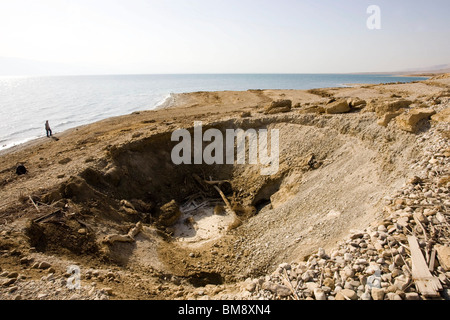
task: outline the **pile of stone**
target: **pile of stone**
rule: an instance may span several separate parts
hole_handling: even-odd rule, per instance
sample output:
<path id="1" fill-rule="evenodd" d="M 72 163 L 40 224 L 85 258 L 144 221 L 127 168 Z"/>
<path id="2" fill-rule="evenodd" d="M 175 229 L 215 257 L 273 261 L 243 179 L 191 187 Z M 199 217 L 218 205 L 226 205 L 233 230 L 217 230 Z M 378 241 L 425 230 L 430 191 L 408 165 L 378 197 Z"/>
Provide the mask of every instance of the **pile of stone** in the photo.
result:
<path id="1" fill-rule="evenodd" d="M 38 280 L 31 280 L 27 277 L 17 272 L 10 272 L 5 270 L 0 272 L 0 297 L 4 300 L 108 300 L 113 291 L 108 288 L 97 288 L 94 284 L 75 286 L 75 282 L 71 279 L 69 274 L 56 275 L 50 266 L 47 271 L 49 272 Z"/>
<path id="2" fill-rule="evenodd" d="M 450 205 L 449 178 L 450 150 L 448 140 L 436 131 L 448 132 L 448 124 L 443 123 L 418 137 L 418 143 L 424 145 L 424 153 L 422 159 L 414 164 L 422 176 L 413 178 L 396 194 L 391 198 L 386 198 L 384 213 L 385 219 L 374 223 L 364 231 L 353 231 L 349 237 L 328 254 L 321 248 L 306 261 L 298 263 L 283 263 L 270 275 L 256 279 L 247 279 L 243 286 L 249 299 L 290 299 L 323 300 L 414 300 L 431 299 L 419 290 L 412 272 L 413 265 L 408 237 L 414 236 L 418 241 L 423 256 L 433 277 L 440 282 L 442 288 L 435 299 L 450 299 L 450 214 L 448 209 Z"/>

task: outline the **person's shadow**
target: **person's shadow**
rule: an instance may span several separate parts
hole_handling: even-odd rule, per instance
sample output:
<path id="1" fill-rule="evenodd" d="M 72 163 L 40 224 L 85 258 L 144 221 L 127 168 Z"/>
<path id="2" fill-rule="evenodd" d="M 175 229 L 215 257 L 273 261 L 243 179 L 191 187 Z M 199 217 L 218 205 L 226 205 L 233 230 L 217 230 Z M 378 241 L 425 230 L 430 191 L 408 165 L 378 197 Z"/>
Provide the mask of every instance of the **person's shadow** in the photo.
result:
<path id="1" fill-rule="evenodd" d="M 54 136 L 51 136 L 52 139 L 56 141 L 59 141 L 60 139 Z"/>

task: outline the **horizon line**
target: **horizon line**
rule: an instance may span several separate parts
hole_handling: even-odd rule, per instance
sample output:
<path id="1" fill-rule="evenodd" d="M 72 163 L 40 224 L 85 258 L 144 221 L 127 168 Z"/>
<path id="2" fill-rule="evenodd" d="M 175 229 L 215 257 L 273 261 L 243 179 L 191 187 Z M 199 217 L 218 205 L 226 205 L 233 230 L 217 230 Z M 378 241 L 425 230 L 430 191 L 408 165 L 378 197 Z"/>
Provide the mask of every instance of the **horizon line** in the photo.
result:
<path id="1" fill-rule="evenodd" d="M 100 74 L 102 73 L 82 74 L 41 74 L 19 75 L 0 75 L 0 77 L 5 78 L 10 78 L 47 77 L 69 77 L 98 76 L 130 76 L 167 75 L 320 75 L 389 75 L 393 76 L 400 75 L 404 76 L 407 75 L 413 77 L 426 77 L 420 74 L 438 74 L 443 72 L 422 72 L 415 75 L 414 72 L 416 71 L 408 72 L 400 71 L 402 72 L 319 72 L 315 73 L 309 72 L 303 73 L 285 72 L 287 73 L 279 72 L 274 72 L 240 73 L 239 72 L 233 73 L 221 73 L 223 72 L 215 73 L 108 73 Z"/>

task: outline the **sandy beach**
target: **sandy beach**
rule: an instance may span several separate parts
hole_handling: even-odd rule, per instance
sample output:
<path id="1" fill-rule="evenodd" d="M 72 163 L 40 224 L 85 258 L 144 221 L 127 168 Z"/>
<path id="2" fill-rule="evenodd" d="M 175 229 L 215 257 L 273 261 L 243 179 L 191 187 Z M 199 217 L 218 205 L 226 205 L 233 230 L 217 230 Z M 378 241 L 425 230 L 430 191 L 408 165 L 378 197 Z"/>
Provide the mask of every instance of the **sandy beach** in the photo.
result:
<path id="1" fill-rule="evenodd" d="M 339 298 L 338 281 L 333 276 L 351 265 L 343 256 L 350 253 L 360 260 L 359 267 L 340 280 L 341 289 L 353 292 L 356 299 L 362 299 L 361 282 L 372 262 L 390 275 L 393 283 L 401 277 L 408 278 L 405 265 L 411 268 L 411 258 L 400 248 L 405 247 L 411 253 L 406 237 L 413 234 L 426 245 L 432 237 L 434 246 L 449 246 L 449 232 L 437 227 L 450 222 L 448 211 L 450 136 L 450 75 L 444 75 L 409 84 L 354 85 L 350 87 L 306 90 L 261 90 L 187 93 L 174 95 L 170 103 L 156 110 L 137 112 L 72 129 L 56 135 L 57 139 L 43 138 L 0 152 L 0 299 L 11 299 L 282 299 L 325 297 Z M 276 129 L 280 131 L 279 170 L 273 176 L 260 175 L 260 165 L 176 165 L 171 161 L 172 133 L 181 128 L 193 131 L 194 121 L 202 121 L 204 128 L 229 129 Z M 441 295 L 449 290 L 449 274 L 443 252 L 436 261 L 433 275 L 442 281 Z M 80 267 L 82 288 L 74 291 L 64 286 L 70 264 Z M 393 293 L 402 299 L 426 297 L 415 285 L 389 291 Z M 428 217 L 424 232 L 416 233 L 415 213 Z M 420 188 L 409 187 L 416 176 L 423 182 L 420 195 L 407 196 Z M 18 164 L 26 166 L 27 174 L 16 175 Z M 289 107 L 276 107 L 279 100 L 289 101 Z M 401 265 L 392 260 L 398 255 L 404 259 Z M 230 203 L 229 207 L 217 190 L 221 190 Z M 385 234 L 392 242 L 378 238 Z M 388 268 L 393 264 L 397 274 Z"/>

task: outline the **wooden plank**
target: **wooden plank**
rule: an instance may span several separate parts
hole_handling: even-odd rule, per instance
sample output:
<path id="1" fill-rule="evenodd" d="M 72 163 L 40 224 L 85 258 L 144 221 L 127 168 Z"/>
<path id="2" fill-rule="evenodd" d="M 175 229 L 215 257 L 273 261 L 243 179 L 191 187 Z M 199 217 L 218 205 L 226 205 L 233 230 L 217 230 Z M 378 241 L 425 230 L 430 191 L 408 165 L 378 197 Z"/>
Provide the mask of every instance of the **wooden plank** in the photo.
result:
<path id="1" fill-rule="evenodd" d="M 436 253 L 436 249 L 432 249 L 429 265 L 429 269 L 431 273 L 432 272 L 434 271 L 435 259 Z"/>
<path id="2" fill-rule="evenodd" d="M 425 260 L 421 251 L 416 237 L 412 236 L 408 236 L 408 240 L 410 248 L 411 253 L 412 265 L 412 276 L 417 288 L 420 293 L 426 297 L 440 297 L 439 291 L 443 289 L 443 288 L 438 278 L 435 277 L 430 273 L 429 268 Z"/>

